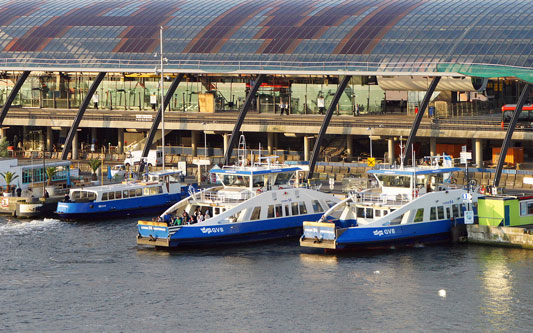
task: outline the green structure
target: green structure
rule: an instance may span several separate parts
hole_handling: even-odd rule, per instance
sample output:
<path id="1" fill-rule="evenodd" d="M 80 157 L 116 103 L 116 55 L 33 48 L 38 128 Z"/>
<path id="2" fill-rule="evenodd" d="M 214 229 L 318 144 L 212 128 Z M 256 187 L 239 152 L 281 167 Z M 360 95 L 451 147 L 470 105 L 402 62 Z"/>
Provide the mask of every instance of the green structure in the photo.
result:
<path id="1" fill-rule="evenodd" d="M 486 197 L 478 199 L 478 207 L 479 225 L 490 226 L 509 226 L 514 227 L 518 226 L 533 225 L 533 196 L 526 196 L 522 197 L 516 196 L 496 196 L 492 197 Z"/>

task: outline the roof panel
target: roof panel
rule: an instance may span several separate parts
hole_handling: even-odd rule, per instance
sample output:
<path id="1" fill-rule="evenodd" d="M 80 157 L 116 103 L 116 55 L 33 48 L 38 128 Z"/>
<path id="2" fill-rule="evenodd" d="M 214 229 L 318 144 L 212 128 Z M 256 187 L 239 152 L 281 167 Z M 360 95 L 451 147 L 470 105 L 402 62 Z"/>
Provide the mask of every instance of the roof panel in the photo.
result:
<path id="1" fill-rule="evenodd" d="M 290 62 L 302 62 L 295 70 L 317 65 L 304 63 L 311 61 L 323 62 L 321 67 L 333 71 L 371 60 L 396 62 L 408 59 L 417 62 L 421 59 L 446 62 L 461 59 L 482 60 L 487 63 L 520 66 L 533 63 L 531 59 L 533 31 L 530 21 L 533 11 L 530 0 L 446 0 L 325 0 L 321 1 L 295 0 L 264 1 L 260 0 L 154 0 L 114 0 L 110 1 L 92 0 L 69 1 L 61 0 L 22 1 L 0 0 L 0 33 L 1 39 L 0 59 L 10 58 L 30 60 L 40 58 L 64 59 L 65 64 L 83 68 L 83 59 L 91 59 L 91 66 L 108 63 L 105 59 L 131 59 L 131 65 L 153 70 L 153 52 L 158 50 L 159 26 L 164 25 L 165 53 L 169 61 L 168 69 L 179 69 L 185 60 L 194 60 L 194 68 L 202 70 L 202 61 L 209 61 L 205 68 L 214 68 L 213 63 L 219 60 L 229 64 L 233 61 L 250 69 L 273 67 Z M 395 68 L 381 63 L 368 63 L 365 68 Z M 429 68 L 436 66 L 406 65 L 403 70 Z M 275 62 L 276 66 L 267 66 L 269 61 Z"/>

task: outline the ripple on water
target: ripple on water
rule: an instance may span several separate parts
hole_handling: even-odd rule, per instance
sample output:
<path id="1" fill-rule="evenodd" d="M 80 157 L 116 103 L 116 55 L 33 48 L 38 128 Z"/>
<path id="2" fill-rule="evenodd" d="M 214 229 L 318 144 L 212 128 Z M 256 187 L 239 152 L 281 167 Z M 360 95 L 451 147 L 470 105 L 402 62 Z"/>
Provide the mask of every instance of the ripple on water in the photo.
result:
<path id="1" fill-rule="evenodd" d="M 40 232 L 59 226 L 63 223 L 59 220 L 50 218 L 46 218 L 44 219 L 27 221 L 23 220 L 6 220 L 6 222 L 0 224 L 0 236 L 7 235 L 25 235 L 31 233 Z"/>

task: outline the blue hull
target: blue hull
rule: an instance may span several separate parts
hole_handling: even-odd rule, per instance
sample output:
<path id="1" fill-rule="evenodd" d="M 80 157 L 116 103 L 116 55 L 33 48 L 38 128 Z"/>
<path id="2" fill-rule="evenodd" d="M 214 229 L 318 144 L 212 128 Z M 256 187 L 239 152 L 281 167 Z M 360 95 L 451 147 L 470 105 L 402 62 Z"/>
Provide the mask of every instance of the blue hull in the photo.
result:
<path id="1" fill-rule="evenodd" d="M 179 193 L 175 194 L 166 194 L 142 197 L 114 200 L 101 202 L 87 202 L 83 203 L 69 202 L 68 203 L 62 202 L 58 203 L 56 214 L 60 217 L 66 219 L 100 219 L 115 218 L 136 215 L 142 215 L 155 213 L 159 213 L 181 199 L 186 194 Z"/>
<path id="2" fill-rule="evenodd" d="M 303 221 L 315 220 L 320 218 L 321 214 L 311 214 L 302 216 L 270 219 L 250 222 L 240 222 L 214 226 L 193 225 L 180 227 L 170 227 L 177 230 L 170 238 L 169 247 L 173 248 L 206 247 L 241 244 L 257 242 L 294 237 L 298 237 L 302 234 L 302 230 Z M 138 229 L 139 234 L 143 237 L 168 238 L 169 232 L 169 228 L 163 227 L 150 228 L 139 224 Z"/>
<path id="3" fill-rule="evenodd" d="M 378 249 L 389 248 L 393 246 L 410 246 L 421 243 L 425 244 L 443 242 L 450 240 L 451 231 L 454 221 L 448 220 L 443 220 L 439 221 L 425 222 L 412 224 L 381 227 L 361 227 L 347 228 L 336 240 L 336 249 Z M 455 224 L 462 225 L 464 221 L 462 218 L 455 220 Z"/>

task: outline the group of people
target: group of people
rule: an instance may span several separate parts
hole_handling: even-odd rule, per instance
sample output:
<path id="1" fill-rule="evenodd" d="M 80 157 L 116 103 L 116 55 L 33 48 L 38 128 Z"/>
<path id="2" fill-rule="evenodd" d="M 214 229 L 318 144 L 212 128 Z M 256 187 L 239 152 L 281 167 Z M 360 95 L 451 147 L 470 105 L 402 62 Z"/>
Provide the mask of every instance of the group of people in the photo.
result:
<path id="1" fill-rule="evenodd" d="M 202 212 L 199 207 L 191 214 L 188 214 L 185 210 L 181 215 L 177 214 L 176 215 L 170 214 L 166 214 L 158 218 L 158 222 L 165 222 L 169 225 L 187 225 L 199 223 L 204 221 L 210 218 L 210 214 L 208 209 L 205 210 L 205 212 Z"/>

